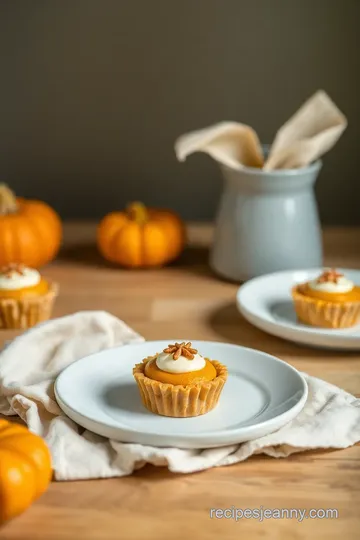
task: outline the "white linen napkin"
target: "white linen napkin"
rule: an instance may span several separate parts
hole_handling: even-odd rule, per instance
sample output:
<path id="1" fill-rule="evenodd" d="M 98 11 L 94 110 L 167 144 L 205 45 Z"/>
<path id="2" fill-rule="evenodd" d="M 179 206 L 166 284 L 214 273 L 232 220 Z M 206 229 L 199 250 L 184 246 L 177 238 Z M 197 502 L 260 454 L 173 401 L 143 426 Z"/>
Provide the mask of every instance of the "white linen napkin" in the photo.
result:
<path id="1" fill-rule="evenodd" d="M 0 415 L 19 415 L 32 431 L 44 437 L 51 450 L 56 480 L 74 480 L 128 475 L 148 463 L 158 466 L 167 466 L 172 472 L 189 473 L 217 466 L 229 465 L 245 460 L 251 455 L 263 453 L 275 457 L 284 457 L 303 450 L 319 448 L 344 448 L 354 444 L 360 440 L 360 400 L 340 389 L 319 379 L 305 375 L 309 388 L 308 400 L 303 410 L 295 419 L 276 432 L 249 442 L 215 449 L 188 450 L 173 448 L 160 448 L 119 442 L 105 439 L 79 427 L 62 413 L 54 398 L 53 384 L 56 377 L 64 368 L 81 357 L 111 347 L 144 340 L 124 323 L 108 313 L 97 311 L 89 311 L 63 317 L 38 326 L 17 338 L 0 353 Z"/>

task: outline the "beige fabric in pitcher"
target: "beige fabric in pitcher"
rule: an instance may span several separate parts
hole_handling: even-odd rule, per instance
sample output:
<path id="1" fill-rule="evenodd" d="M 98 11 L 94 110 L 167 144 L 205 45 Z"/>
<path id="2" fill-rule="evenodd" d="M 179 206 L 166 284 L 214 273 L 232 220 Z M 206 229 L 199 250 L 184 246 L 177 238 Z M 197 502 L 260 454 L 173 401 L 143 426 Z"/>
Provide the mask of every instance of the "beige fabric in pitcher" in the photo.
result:
<path id="1" fill-rule="evenodd" d="M 302 106 L 278 131 L 264 167 L 265 170 L 299 168 L 307 165 L 319 158 L 333 147 L 340 137 L 347 125 L 346 117 L 338 110 L 336 106 L 325 92 L 319 91 Z"/>
<path id="2" fill-rule="evenodd" d="M 187 156 L 195 152 L 206 152 L 218 162 L 231 168 L 239 170 L 248 167 L 262 168 L 266 170 L 299 168 L 307 165 L 319 158 L 333 147 L 347 126 L 347 120 L 330 98 L 324 91 L 318 91 L 300 107 L 298 111 L 278 130 L 266 161 L 256 132 L 249 126 L 234 122 L 223 122 L 198 131 L 185 134 L 178 138 L 175 144 L 175 151 L 178 159 L 183 162 Z"/>
<path id="3" fill-rule="evenodd" d="M 257 135 L 253 129 L 246 125 L 233 122 L 223 122 L 214 126 L 197 131 L 184 135 L 178 139 L 175 145 L 176 155 L 180 161 L 184 161 L 187 156 L 195 152 L 204 152 L 208 154 L 217 161 L 231 168 L 236 168 L 244 166 L 261 168 L 264 162 L 261 145 Z"/>

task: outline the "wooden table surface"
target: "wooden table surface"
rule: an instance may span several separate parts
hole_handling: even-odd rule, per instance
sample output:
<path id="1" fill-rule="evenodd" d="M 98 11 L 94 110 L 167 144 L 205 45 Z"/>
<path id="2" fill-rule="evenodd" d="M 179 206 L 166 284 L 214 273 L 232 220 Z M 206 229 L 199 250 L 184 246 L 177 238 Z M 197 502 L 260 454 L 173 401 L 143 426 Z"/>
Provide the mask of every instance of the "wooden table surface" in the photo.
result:
<path id="1" fill-rule="evenodd" d="M 258 456 L 240 464 L 187 475 L 173 474 L 164 469 L 148 466 L 131 476 L 116 479 L 61 483 L 52 483 L 47 493 L 24 514 L 0 530 L 0 539 L 60 540 L 127 539 L 181 539 L 195 536 L 202 539 L 227 538 L 300 540 L 310 538 L 329 540 L 343 538 L 348 540 L 360 537 L 359 505 L 360 501 L 360 445 L 344 450 L 312 451 L 293 455 L 287 460 Z M 211 226 L 195 225 L 189 227 L 190 245 L 178 263 L 172 267 L 150 271 L 125 271 L 105 265 L 97 254 L 93 244 L 94 225 L 83 224 L 67 224 L 65 231 L 65 246 L 58 260 L 45 269 L 44 273 L 60 283 L 61 290 L 54 316 L 60 316 L 80 310 L 104 309 L 123 319 L 147 339 L 165 339 L 174 336 L 230 342 L 259 349 L 277 356 L 299 369 L 338 385 L 355 395 L 360 396 L 360 354 L 316 350 L 296 345 L 268 335 L 248 324 L 237 312 L 234 301 L 237 285 L 217 279 L 208 268 L 208 247 L 212 233 Z M 252 519 L 210 519 L 209 508 L 261 508 L 337 508 L 339 519 L 309 519 L 299 522 L 294 519 L 268 519 L 262 522 Z M 351 229 L 326 230 L 324 237 L 327 265 L 360 268 L 360 229 Z M 0 334 L 0 345 L 13 336 L 14 332 L 4 331 Z"/>

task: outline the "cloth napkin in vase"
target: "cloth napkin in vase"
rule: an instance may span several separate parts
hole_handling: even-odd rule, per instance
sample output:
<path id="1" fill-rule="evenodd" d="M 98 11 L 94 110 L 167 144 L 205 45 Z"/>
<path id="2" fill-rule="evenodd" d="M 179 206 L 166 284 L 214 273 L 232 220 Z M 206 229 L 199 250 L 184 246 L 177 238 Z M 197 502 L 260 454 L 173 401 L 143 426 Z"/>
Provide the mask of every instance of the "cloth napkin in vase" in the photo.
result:
<path id="1" fill-rule="evenodd" d="M 99 311 L 89 311 L 63 317 L 38 326 L 14 340 L 0 353 L 0 415 L 18 415 L 32 431 L 44 437 L 51 450 L 56 480 L 68 480 L 113 477 L 127 475 L 149 463 L 158 466 L 166 466 L 173 472 L 188 473 L 239 462 L 253 455 L 262 453 L 275 457 L 285 457 L 295 452 L 318 448 L 344 448 L 354 444 L 360 440 L 360 400 L 340 389 L 319 379 L 305 375 L 309 389 L 308 398 L 304 408 L 296 418 L 276 432 L 249 442 L 220 448 L 195 450 L 172 448 L 158 448 L 109 440 L 83 429 L 66 417 L 56 403 L 54 395 L 54 382 L 57 375 L 66 367 L 78 359 L 107 348 L 143 341 L 142 337 L 120 320 L 107 313 Z"/>
<path id="2" fill-rule="evenodd" d="M 200 130 L 182 135 L 175 141 L 175 152 L 178 159 L 183 161 L 194 152 L 203 152 L 208 154 L 220 164 L 235 170 L 240 170 L 246 167 L 254 167 L 269 171 L 279 169 L 293 169 L 307 166 L 327 153 L 338 141 L 347 126 L 347 119 L 327 94 L 323 91 L 319 90 L 305 102 L 287 122 L 280 127 L 272 144 L 268 156 L 264 155 L 257 133 L 248 125 L 236 122 L 222 122 Z"/>

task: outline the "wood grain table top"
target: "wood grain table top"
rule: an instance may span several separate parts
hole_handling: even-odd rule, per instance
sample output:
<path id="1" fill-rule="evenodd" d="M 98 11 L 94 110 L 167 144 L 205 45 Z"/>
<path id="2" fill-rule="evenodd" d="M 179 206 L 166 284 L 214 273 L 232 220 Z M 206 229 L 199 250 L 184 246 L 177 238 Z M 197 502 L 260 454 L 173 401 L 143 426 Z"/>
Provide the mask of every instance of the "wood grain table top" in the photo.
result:
<path id="1" fill-rule="evenodd" d="M 188 475 L 174 474 L 163 468 L 147 466 L 129 477 L 78 482 L 53 482 L 46 494 L 21 516 L 0 530 L 0 539 L 61 540 L 149 539 L 154 540 L 197 537 L 204 540 L 217 538 L 236 539 L 301 540 L 307 538 L 330 540 L 342 538 L 349 540 L 360 537 L 360 445 L 343 450 L 329 450 L 300 453 L 285 459 L 256 456 L 243 463 Z M 58 259 L 44 270 L 45 275 L 59 282 L 61 290 L 53 316 L 60 316 L 80 310 L 106 310 L 124 320 L 147 339 L 165 339 L 175 336 L 185 336 L 190 339 L 224 341 L 256 348 L 275 355 L 301 370 L 335 384 L 356 395 L 360 396 L 360 353 L 352 353 L 317 350 L 299 346 L 268 335 L 248 324 L 237 311 L 235 305 L 236 284 L 225 282 L 213 275 L 208 266 L 208 248 L 212 234 L 211 226 L 196 224 L 189 226 L 190 245 L 177 264 L 167 268 L 145 271 L 126 271 L 106 265 L 97 254 L 94 244 L 95 226 L 89 223 L 70 223 L 65 226 L 65 245 Z M 262 521 L 243 518 L 238 520 L 210 518 L 210 508 L 261 509 L 338 509 L 338 519 L 266 519 Z M 360 229 L 328 229 L 324 234 L 326 265 L 360 268 Z M 0 335 L 0 345 L 17 334 L 4 330 Z"/>

